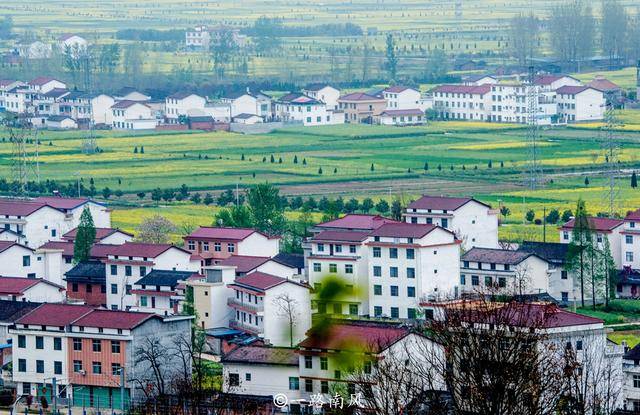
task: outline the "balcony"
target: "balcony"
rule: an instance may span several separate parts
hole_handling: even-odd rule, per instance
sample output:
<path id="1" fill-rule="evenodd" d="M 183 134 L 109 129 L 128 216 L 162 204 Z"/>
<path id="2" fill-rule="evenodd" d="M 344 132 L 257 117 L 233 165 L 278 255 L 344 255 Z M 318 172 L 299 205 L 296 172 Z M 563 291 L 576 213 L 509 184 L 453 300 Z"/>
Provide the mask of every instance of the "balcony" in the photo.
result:
<path id="1" fill-rule="evenodd" d="M 262 302 L 258 304 L 246 302 L 235 298 L 228 298 L 227 304 L 231 307 L 235 308 L 239 308 L 251 312 L 256 313 L 256 314 L 264 311 L 264 306 Z"/>
<path id="2" fill-rule="evenodd" d="M 236 319 L 230 319 L 229 324 L 230 328 L 252 333 L 261 336 L 263 335 L 262 330 L 262 328 L 256 326 Z"/>

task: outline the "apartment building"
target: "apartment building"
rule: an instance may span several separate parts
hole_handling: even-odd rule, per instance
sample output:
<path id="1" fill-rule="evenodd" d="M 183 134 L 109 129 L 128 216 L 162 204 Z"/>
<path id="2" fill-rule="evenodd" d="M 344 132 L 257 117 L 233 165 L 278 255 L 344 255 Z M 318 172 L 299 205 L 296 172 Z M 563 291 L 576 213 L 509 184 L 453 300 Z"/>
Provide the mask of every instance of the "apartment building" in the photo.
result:
<path id="1" fill-rule="evenodd" d="M 0 224 L 3 230 L 12 232 L 15 236 L 15 241 L 30 247 L 38 247 L 50 240 L 55 240 L 59 239 L 61 235 L 75 226 L 72 220 L 62 211 L 45 203 L 41 203 L 34 200 L 0 199 Z"/>
<path id="2" fill-rule="evenodd" d="M 109 250 L 107 258 L 104 262 L 106 267 L 107 305 L 111 310 L 127 310 L 136 305 L 135 296 L 132 292 L 133 286 L 153 269 L 187 271 L 197 272 L 200 268 L 198 261 L 192 261 L 190 252 L 170 244 L 154 244 L 127 242 L 121 245 L 113 246 Z"/>
<path id="3" fill-rule="evenodd" d="M 129 130 L 154 129 L 158 123 L 158 121 L 155 117 L 151 108 L 147 103 L 138 101 L 128 100 L 117 101 L 117 102 L 111 106 L 112 114 L 112 128 L 120 130 Z"/>
<path id="4" fill-rule="evenodd" d="M 606 109 L 606 101 L 605 94 L 601 91 L 588 86 L 564 86 L 555 90 L 559 118 L 561 122 L 569 123 L 602 120 Z"/>
<path id="5" fill-rule="evenodd" d="M 237 317 L 233 309 L 228 306 L 228 302 L 235 294 L 235 290 L 230 285 L 234 283 L 236 276 L 235 271 L 235 267 L 218 266 L 210 266 L 204 269 L 202 277 L 188 279 L 185 283 L 185 295 L 193 298 L 193 302 L 197 317 L 196 324 L 203 329 L 210 329 L 222 327 L 229 327 L 231 321 Z"/>
<path id="6" fill-rule="evenodd" d="M 550 125 L 557 122 L 558 108 L 555 91 L 545 91 L 539 86 L 532 86 L 521 84 L 493 84 L 491 87 L 491 108 L 490 121 L 496 122 L 517 123 L 523 124 L 530 122 L 529 113 L 529 94 L 533 93 L 536 103 L 534 119 L 538 125 Z M 532 87 L 536 90 L 531 91 Z"/>
<path id="7" fill-rule="evenodd" d="M 475 247 L 464 253 L 460 259 L 460 293 L 471 293 L 502 292 L 506 294 L 516 295 L 549 293 L 549 263 L 543 258 L 534 253 L 502 249 L 479 248 Z M 566 297 L 562 296 L 561 301 L 569 302 L 568 292 Z"/>
<path id="8" fill-rule="evenodd" d="M 408 205 L 403 214 L 406 222 L 418 224 L 433 224 L 452 231 L 461 242 L 464 250 L 476 247 L 498 248 L 498 212 L 489 205 L 470 197 L 458 197 L 430 196 L 426 195 Z"/>
<path id="9" fill-rule="evenodd" d="M 281 277 L 257 271 L 241 277 L 236 277 L 233 283 L 227 286 L 235 291 L 232 296 L 228 298 L 227 303 L 233 313 L 229 323 L 229 327 L 253 334 L 264 340 L 268 344 L 276 346 L 292 347 L 300 342 L 311 325 L 311 307 L 309 289 L 307 285 L 296 280 Z"/>
<path id="10" fill-rule="evenodd" d="M 434 101 L 433 109 L 436 111 L 439 118 L 450 120 L 467 120 L 490 121 L 491 107 L 492 103 L 491 98 L 491 91 L 492 87 L 489 83 L 477 86 L 457 85 L 442 85 L 435 88 L 431 91 Z"/>

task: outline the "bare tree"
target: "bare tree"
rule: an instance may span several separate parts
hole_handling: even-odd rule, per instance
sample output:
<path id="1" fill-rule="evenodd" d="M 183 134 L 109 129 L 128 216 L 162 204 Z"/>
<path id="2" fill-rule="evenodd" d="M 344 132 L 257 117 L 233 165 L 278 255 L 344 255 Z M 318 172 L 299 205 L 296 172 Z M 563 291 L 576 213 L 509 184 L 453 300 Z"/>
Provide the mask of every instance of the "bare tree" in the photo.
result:
<path id="1" fill-rule="evenodd" d="M 518 61 L 519 65 L 523 66 L 527 66 L 531 64 L 531 59 L 535 57 L 539 47 L 540 21 L 532 12 L 528 14 L 520 14 L 512 18 L 510 22 L 509 33 L 509 48 L 511 55 L 515 57 Z"/>
<path id="2" fill-rule="evenodd" d="M 152 398 L 166 395 L 167 389 L 168 369 L 171 354 L 170 351 L 158 336 L 149 336 L 143 340 L 133 351 L 134 359 L 134 367 L 128 379 L 139 387 L 148 398 Z"/>
<path id="3" fill-rule="evenodd" d="M 136 241 L 140 242 L 149 243 L 160 244 L 169 242 L 171 233 L 175 233 L 177 229 L 175 225 L 165 217 L 159 215 L 155 215 L 149 218 L 145 218 L 136 230 Z"/>
<path id="4" fill-rule="evenodd" d="M 552 49 L 557 56 L 559 58 L 566 63 L 573 64 L 579 70 L 581 60 L 591 55 L 594 48 L 595 20 L 592 14 L 592 9 L 587 3 L 582 0 L 569 0 L 558 6 L 553 8 L 550 19 L 548 23 Z"/>
<path id="5" fill-rule="evenodd" d="M 294 347 L 294 331 L 297 321 L 297 316 L 300 311 L 298 308 L 298 301 L 288 293 L 282 293 L 273 299 L 273 303 L 277 308 L 277 315 L 286 319 L 287 321 L 289 338 L 290 342 L 290 347 Z"/>

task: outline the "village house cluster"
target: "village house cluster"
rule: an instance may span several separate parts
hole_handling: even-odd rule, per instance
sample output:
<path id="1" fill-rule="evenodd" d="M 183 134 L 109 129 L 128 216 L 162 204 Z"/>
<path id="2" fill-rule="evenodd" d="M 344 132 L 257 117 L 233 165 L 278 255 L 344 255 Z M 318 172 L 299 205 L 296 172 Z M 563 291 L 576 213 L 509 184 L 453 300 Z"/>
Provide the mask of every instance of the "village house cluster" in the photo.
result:
<path id="1" fill-rule="evenodd" d="M 366 214 L 351 214 L 313 226 L 300 255 L 280 253 L 280 238 L 247 228 L 201 227 L 184 236 L 182 245 L 138 243 L 130 233 L 111 227 L 111 210 L 102 203 L 82 198 L 42 197 L 29 200 L 4 199 L 0 200 L 0 314 L 4 364 L 13 362 L 9 380 L 15 385 L 18 396 L 39 395 L 57 378 L 55 395 L 77 406 L 119 406 L 121 379 L 128 400 L 141 395 L 136 382 L 149 367 L 139 364 L 135 349 L 152 335 L 165 348 L 179 335 L 191 332 L 192 323 L 204 330 L 211 352 L 220 356 L 224 367 L 224 391 L 250 396 L 286 395 L 290 403 L 282 411 L 295 411 L 315 396 L 330 399 L 335 382 L 344 383 L 354 394 L 358 385 L 347 381 L 338 364 L 345 339 L 353 337 L 376 343 L 373 356 L 393 355 L 431 341 L 415 334 L 408 323 L 426 318 L 437 319 L 444 304 L 481 292 L 512 294 L 537 299 L 531 307 L 552 307 L 558 315 L 542 328 L 578 350 L 588 345 L 601 362 L 619 375 L 619 387 L 624 390 L 615 405 L 640 409 L 637 348 L 623 356 L 624 349 L 607 341 L 603 321 L 558 308 L 577 303 L 583 294 L 576 273 L 566 265 L 567 250 L 573 234 L 574 218 L 558 228 L 561 243 L 526 242 L 507 250 L 498 243 L 498 211 L 473 198 L 426 195 L 406 206 L 402 221 Z M 588 218 L 595 244 L 608 244 L 620 276 L 616 295 L 621 298 L 636 298 L 640 277 L 640 209 L 622 219 Z M 91 213 L 97 229 L 89 260 L 75 263 L 72 256 L 81 214 L 86 209 Z M 340 319 L 331 327 L 331 335 L 317 337 L 311 333 L 313 315 Z M 338 277 L 343 285 L 341 294 L 327 297 L 322 290 Z M 165 368 L 168 373 L 181 370 L 174 361 Z M 185 314 L 187 303 L 196 316 Z"/>

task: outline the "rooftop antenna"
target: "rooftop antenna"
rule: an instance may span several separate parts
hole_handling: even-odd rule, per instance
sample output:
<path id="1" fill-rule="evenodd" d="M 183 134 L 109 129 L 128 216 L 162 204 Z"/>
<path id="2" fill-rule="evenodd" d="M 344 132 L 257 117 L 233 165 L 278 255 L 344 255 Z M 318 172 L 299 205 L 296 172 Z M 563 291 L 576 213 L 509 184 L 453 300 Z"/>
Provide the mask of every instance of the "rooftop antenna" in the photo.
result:
<path id="1" fill-rule="evenodd" d="M 528 73 L 527 96 L 527 133 L 528 155 L 528 172 L 525 185 L 531 190 L 539 189 L 543 184 L 543 172 L 540 164 L 539 143 L 538 108 L 538 89 L 535 84 L 535 72 L 533 66 L 529 66 Z"/>

